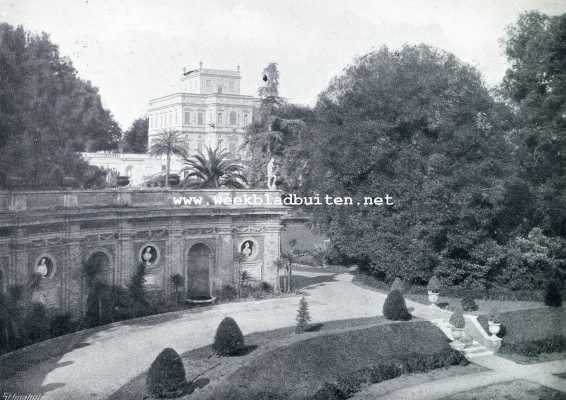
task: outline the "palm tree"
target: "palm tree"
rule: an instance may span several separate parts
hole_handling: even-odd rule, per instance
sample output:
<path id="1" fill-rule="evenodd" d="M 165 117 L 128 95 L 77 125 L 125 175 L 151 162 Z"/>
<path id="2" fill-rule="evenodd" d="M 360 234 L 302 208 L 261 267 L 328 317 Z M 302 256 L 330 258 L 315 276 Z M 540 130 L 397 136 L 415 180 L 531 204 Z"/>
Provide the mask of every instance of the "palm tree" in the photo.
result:
<path id="1" fill-rule="evenodd" d="M 185 177 L 185 184 L 191 186 L 202 188 L 214 188 L 225 187 L 239 189 L 246 187 L 247 180 L 244 174 L 244 166 L 230 158 L 228 153 L 223 149 L 207 147 L 206 155 L 201 153 L 189 158 L 185 158 L 185 168 L 182 169 L 188 173 Z M 191 178 L 197 181 L 191 184 Z"/>
<path id="2" fill-rule="evenodd" d="M 171 155 L 178 155 L 184 158 L 186 157 L 186 152 L 181 140 L 181 132 L 174 130 L 163 130 L 152 143 L 149 153 L 154 156 L 159 156 L 166 155 L 166 169 L 164 186 L 168 188 L 169 182 Z"/>

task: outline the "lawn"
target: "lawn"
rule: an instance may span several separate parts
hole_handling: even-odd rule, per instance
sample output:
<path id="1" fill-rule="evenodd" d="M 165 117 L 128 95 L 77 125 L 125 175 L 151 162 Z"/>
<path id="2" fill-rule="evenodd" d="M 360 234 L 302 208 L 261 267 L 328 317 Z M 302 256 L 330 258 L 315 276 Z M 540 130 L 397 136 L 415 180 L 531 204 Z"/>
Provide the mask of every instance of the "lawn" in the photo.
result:
<path id="1" fill-rule="evenodd" d="M 481 299 L 475 296 L 474 300 L 478 306 L 478 310 L 472 311 L 466 311 L 466 313 L 477 315 L 486 314 L 494 307 L 500 312 L 533 309 L 544 307 L 543 303 L 538 301 L 509 299 L 509 295 L 503 296 L 502 294 L 501 299 Z M 438 305 L 452 311 L 461 305 L 461 300 L 466 291 L 453 288 L 447 288 L 442 290 L 439 298 Z M 373 277 L 359 270 L 354 277 L 354 283 L 387 294 L 390 290 L 390 285 Z M 404 298 L 423 304 L 429 304 L 426 286 L 412 286 L 404 292 Z M 459 291 L 463 295 L 456 295 Z"/>
<path id="2" fill-rule="evenodd" d="M 497 399 L 508 400 L 565 400 L 566 394 L 546 387 L 539 384 L 521 380 L 513 381 L 491 385 L 465 392 L 459 393 L 440 400 L 493 400 Z"/>
<path id="3" fill-rule="evenodd" d="M 543 307 L 545 308 L 506 312 L 501 314 L 499 318 L 504 330 L 502 345 L 499 354 L 519 363 L 527 364 L 562 359 L 566 357 L 566 349 L 564 345 L 566 336 L 566 310 L 562 308 Z M 486 316 L 481 316 L 479 320 L 486 329 Z M 551 339 L 564 338 L 552 345 L 549 344 Z"/>
<path id="4" fill-rule="evenodd" d="M 391 323 L 334 333 L 310 338 L 261 354 L 229 376 L 217 388 L 208 399 L 248 399 L 263 398 L 306 399 L 313 395 L 326 383 L 333 383 L 346 376 L 376 365 L 387 364 L 416 353 L 423 357 L 450 350 L 447 340 L 441 331 L 425 320 L 400 323 Z"/>
<path id="5" fill-rule="evenodd" d="M 199 378 L 204 386 L 185 398 L 189 400 L 253 399 L 256 394 L 266 391 L 283 392 L 291 398 L 303 398 L 314 393 L 326 382 L 333 382 L 343 374 L 382 362 L 389 362 L 394 358 L 416 352 L 426 355 L 448 350 L 449 346 L 445 336 L 429 322 L 416 320 L 410 322 L 396 323 L 375 317 L 362 319 L 328 322 L 316 327 L 314 331 L 299 335 L 295 334 L 293 327 L 247 335 L 245 340 L 249 350 L 240 356 L 223 358 L 214 355 L 210 346 L 191 351 L 182 355 L 188 379 Z M 141 374 L 111 396 L 111 400 L 144 398 L 145 392 L 145 374 Z"/>
<path id="6" fill-rule="evenodd" d="M 245 342 L 249 351 L 237 357 L 222 358 L 215 355 L 210 345 L 181 354 L 187 375 L 187 380 L 203 374 L 211 382 L 201 390 L 192 394 L 188 399 L 202 398 L 208 396 L 217 383 L 260 354 L 273 350 L 297 340 L 301 340 L 339 330 L 365 326 L 371 326 L 390 322 L 381 317 L 373 317 L 356 319 L 331 321 L 320 324 L 312 324 L 312 331 L 301 335 L 295 335 L 293 326 L 269 331 L 253 333 L 245 336 Z M 138 400 L 145 397 L 145 382 L 146 374 L 144 373 L 135 378 L 112 395 L 108 400 Z"/>

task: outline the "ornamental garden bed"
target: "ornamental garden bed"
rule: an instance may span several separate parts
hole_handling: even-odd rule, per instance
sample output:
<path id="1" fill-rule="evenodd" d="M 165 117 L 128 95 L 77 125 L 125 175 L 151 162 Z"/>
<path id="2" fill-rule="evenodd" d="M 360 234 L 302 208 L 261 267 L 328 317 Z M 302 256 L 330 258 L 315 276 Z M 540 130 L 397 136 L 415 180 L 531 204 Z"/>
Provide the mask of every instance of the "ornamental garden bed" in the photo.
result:
<path id="1" fill-rule="evenodd" d="M 543 307 L 543 308 L 506 312 L 499 314 L 499 321 L 504 329 L 503 341 L 499 353 L 520 363 L 533 363 L 565 358 L 566 354 L 566 309 L 559 307 Z M 487 327 L 486 317 L 482 315 L 478 319 L 482 326 Z"/>
<path id="2" fill-rule="evenodd" d="M 454 395 L 442 398 L 441 400 L 485 400 L 502 399 L 525 400 L 564 400 L 566 394 L 536 383 L 520 380 L 501 383 L 487 386 L 466 392 L 458 393 Z"/>
<path id="3" fill-rule="evenodd" d="M 407 369 L 423 371 L 462 361 L 462 356 L 451 349 L 446 338 L 440 330 L 428 322 L 416 320 L 409 322 L 392 323 L 380 318 L 328 322 L 318 326 L 318 331 L 296 335 L 293 327 L 249 335 L 244 339 L 250 351 L 236 357 L 216 357 L 209 346 L 182 354 L 185 369 L 189 380 L 197 376 L 208 383 L 184 398 L 188 399 L 258 399 L 262 398 L 309 399 L 325 385 L 335 385 L 352 393 L 382 374 L 411 372 Z M 110 399 L 138 399 L 144 396 L 146 374 L 142 374 L 113 394 Z M 397 367 L 404 366 L 407 370 L 392 371 Z"/>

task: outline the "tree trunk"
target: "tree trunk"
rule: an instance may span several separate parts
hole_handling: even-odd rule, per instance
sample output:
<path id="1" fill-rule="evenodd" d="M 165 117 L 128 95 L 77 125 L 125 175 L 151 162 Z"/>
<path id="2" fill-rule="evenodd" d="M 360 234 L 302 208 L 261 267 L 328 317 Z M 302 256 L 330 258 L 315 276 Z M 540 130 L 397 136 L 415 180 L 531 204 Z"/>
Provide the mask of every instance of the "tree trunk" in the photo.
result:
<path id="1" fill-rule="evenodd" d="M 167 188 L 169 187 L 169 181 L 168 181 L 170 170 L 170 166 L 171 154 L 169 153 L 167 153 L 166 170 L 165 178 L 165 182 L 164 187 Z"/>

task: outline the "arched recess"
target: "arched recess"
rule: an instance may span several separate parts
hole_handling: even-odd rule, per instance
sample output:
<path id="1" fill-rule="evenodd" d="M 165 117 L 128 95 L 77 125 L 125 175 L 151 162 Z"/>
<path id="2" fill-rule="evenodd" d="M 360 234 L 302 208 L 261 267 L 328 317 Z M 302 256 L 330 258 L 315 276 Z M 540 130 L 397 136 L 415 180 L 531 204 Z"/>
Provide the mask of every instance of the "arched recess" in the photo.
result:
<path id="1" fill-rule="evenodd" d="M 205 243 L 197 243 L 192 246 L 188 253 L 186 271 L 187 293 L 187 297 L 192 299 L 209 298 L 211 297 L 211 282 L 210 278 L 213 261 L 213 252 Z"/>
<path id="2" fill-rule="evenodd" d="M 110 285 L 113 283 L 113 269 L 112 265 L 111 256 L 105 251 L 99 250 L 95 250 L 90 253 L 86 259 L 86 263 L 92 265 L 98 272 L 94 275 L 94 279 L 100 282 Z"/>

